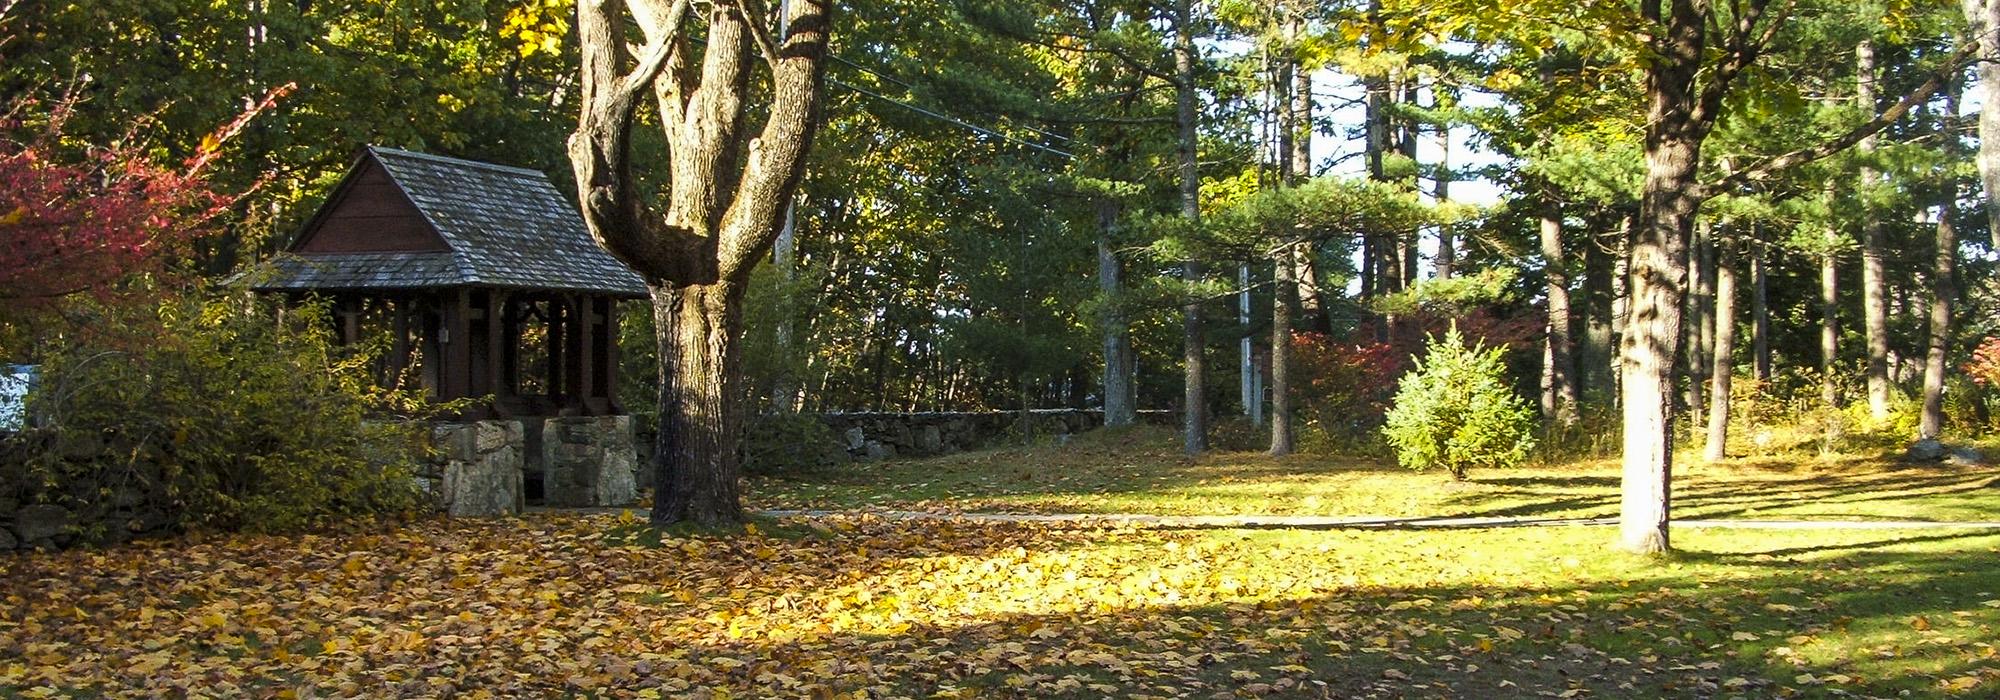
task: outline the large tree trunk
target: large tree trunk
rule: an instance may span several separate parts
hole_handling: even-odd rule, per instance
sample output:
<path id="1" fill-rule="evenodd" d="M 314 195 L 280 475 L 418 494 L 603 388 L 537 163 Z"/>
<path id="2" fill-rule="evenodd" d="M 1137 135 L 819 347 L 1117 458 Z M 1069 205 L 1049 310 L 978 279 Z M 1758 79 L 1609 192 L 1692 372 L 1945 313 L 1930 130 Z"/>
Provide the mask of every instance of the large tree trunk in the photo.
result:
<path id="1" fill-rule="evenodd" d="M 1716 243 L 1714 341 L 1704 458 L 1708 462 L 1719 462 L 1726 458 L 1729 419 L 1731 411 L 1733 363 L 1736 334 L 1736 244 L 1724 238 Z"/>
<path id="2" fill-rule="evenodd" d="M 1539 241 L 1545 265 L 1547 315 L 1545 348 L 1546 366 L 1544 407 L 1545 419 L 1565 425 L 1573 424 L 1577 417 L 1576 407 L 1578 399 L 1575 364 L 1572 351 L 1569 279 L 1562 237 L 1563 232 L 1562 211 L 1559 204 L 1545 195 L 1540 216 Z"/>
<path id="3" fill-rule="evenodd" d="M 779 15 L 788 19 L 774 35 L 739 5 L 581 0 L 576 4 L 583 104 L 568 144 L 584 225 L 598 242 L 648 280 L 652 288 L 660 364 L 660 437 L 655 456 L 655 525 L 687 521 L 713 526 L 742 520 L 737 488 L 741 369 L 736 346 L 740 342 L 742 290 L 783 226 L 783 210 L 796 190 L 817 125 L 829 25 L 828 0 L 784 0 Z M 642 195 L 629 153 L 638 98 L 648 91 L 654 94 L 668 151 L 669 187 L 657 212 Z M 751 84 L 762 85 L 763 124 L 754 130 L 747 121 Z M 708 15 L 698 51 L 692 28 L 695 11 Z M 627 26 L 636 26 L 646 41 L 634 52 L 626 37 Z M 751 80 L 758 53 L 769 72 L 766 81 Z"/>
<path id="4" fill-rule="evenodd" d="M 1885 228 L 1871 205 L 1869 191 L 1881 180 L 1873 167 L 1861 167 L 1859 185 L 1863 193 L 1862 271 L 1863 311 L 1867 350 L 1866 380 L 1870 416 L 1879 421 L 1888 418 L 1890 409 L 1891 379 L 1889 375 L 1889 350 L 1887 285 L 1883 259 L 1886 247 Z M 1856 46 L 1857 101 L 1869 114 L 1874 112 L 1877 100 L 1875 51 L 1872 40 L 1865 39 Z M 1856 145 L 1864 160 L 1875 151 L 1877 136 L 1870 135 Z"/>
<path id="5" fill-rule="evenodd" d="M 1105 425 L 1110 427 L 1127 426 L 1134 423 L 1136 415 L 1134 385 L 1130 363 L 1131 349 L 1129 324 L 1120 305 L 1122 290 L 1122 267 L 1114 252 L 1114 236 L 1119 207 L 1109 200 L 1098 203 L 1099 236 L 1097 240 L 1098 278 L 1103 307 L 1102 326 L 1103 361 L 1103 401 Z"/>
<path id="6" fill-rule="evenodd" d="M 1995 248 L 2000 248 L 2000 33 L 2000 0 L 1960 0 L 1966 19 L 1978 44 L 1976 70 L 1977 82 L 1983 91 L 1978 127 L 1979 145 L 1977 164 L 1981 179 L 1990 240 Z"/>
<path id="7" fill-rule="evenodd" d="M 1191 223 L 1198 223 L 1200 218 L 1199 199 L 1197 86 L 1195 82 L 1195 50 L 1192 0 L 1177 0 L 1175 7 L 1176 31 L 1173 52 L 1175 61 L 1178 140 L 1178 167 L 1180 178 L 1181 214 Z M 1185 454 L 1196 455 L 1207 448 L 1206 400 L 1204 354 L 1206 339 L 1200 298 L 1190 297 L 1183 306 L 1183 356 L 1184 384 L 1183 446 Z M 1183 279 L 1192 284 L 1199 282 L 1203 276 L 1201 263 L 1190 260 L 1182 264 Z"/>
<path id="8" fill-rule="evenodd" d="M 1702 202 L 1697 180 L 1703 142 L 1713 121 L 1726 82 L 1696 94 L 1697 77 L 1704 67 L 1707 19 L 1705 4 L 1689 0 L 1645 4 L 1646 14 L 1660 28 L 1647 74 L 1648 116 L 1645 142 L 1646 175 L 1642 188 L 1641 209 L 1630 251 L 1626 332 L 1621 343 L 1623 402 L 1623 466 L 1620 515 L 1622 547 L 1633 552 L 1656 553 L 1670 550 L 1669 528 L 1676 358 L 1680 349 L 1688 241 Z"/>
<path id="9" fill-rule="evenodd" d="M 660 411 L 653 466 L 656 501 L 652 517 L 655 522 L 692 522 L 710 525 L 740 522 L 742 517 L 737 479 L 742 422 L 739 357 L 743 291 L 740 284 L 725 281 L 712 284 L 683 286 L 659 285 L 652 288 L 653 317 L 658 333 Z"/>

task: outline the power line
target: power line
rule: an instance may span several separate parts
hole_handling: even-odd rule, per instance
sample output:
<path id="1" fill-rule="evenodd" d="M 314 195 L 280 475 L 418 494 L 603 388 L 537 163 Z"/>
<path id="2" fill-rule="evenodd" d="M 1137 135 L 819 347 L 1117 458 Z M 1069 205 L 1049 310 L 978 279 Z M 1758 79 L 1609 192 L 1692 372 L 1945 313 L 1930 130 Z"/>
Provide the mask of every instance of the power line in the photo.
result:
<path id="1" fill-rule="evenodd" d="M 828 56 L 831 60 L 880 79 L 900 86 L 913 92 L 920 90 L 919 86 L 884 72 L 879 69 L 869 67 L 829 52 Z M 1032 126 L 1022 125 L 1019 127 L 1040 135 L 1069 142 L 1074 140 L 1070 137 Z"/>
<path id="2" fill-rule="evenodd" d="M 947 122 L 981 135 L 1000 139 L 1030 148 L 1066 158 L 1075 159 L 1075 154 L 1038 143 L 1018 138 L 990 128 L 977 125 L 909 103 L 829 77 L 827 82 L 851 91 L 900 106 L 924 116 Z"/>

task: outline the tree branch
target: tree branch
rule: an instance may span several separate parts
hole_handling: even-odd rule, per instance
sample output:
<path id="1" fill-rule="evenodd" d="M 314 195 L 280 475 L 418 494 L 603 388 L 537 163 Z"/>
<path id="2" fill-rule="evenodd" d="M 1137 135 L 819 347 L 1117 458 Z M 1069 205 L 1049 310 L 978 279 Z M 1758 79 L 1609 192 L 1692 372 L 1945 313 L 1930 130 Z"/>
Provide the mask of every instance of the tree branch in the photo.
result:
<path id="1" fill-rule="evenodd" d="M 1929 76 L 1924 83 L 1903 97 L 1895 104 L 1869 121 L 1830 141 L 1764 159 L 1741 170 L 1726 174 L 1721 180 L 1701 187 L 1696 196 L 1702 200 L 1731 192 L 1768 179 L 1785 171 L 1839 153 L 1898 121 L 1913 108 L 1927 100 L 1942 86 L 1964 68 L 1977 50 L 1978 42 L 1968 40 L 1944 61 L 1943 65 Z"/>

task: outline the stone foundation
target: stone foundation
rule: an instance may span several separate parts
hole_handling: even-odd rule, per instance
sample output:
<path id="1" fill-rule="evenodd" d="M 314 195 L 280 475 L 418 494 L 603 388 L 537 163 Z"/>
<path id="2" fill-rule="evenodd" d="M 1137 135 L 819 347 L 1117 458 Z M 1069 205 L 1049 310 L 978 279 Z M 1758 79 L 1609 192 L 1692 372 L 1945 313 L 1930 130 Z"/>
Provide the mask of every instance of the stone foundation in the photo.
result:
<path id="1" fill-rule="evenodd" d="M 604 416 L 600 417 L 562 417 L 549 419 L 544 423 L 540 442 L 544 500 L 550 507 L 596 507 L 629 505 L 637 500 L 636 453 L 634 448 L 632 422 L 630 416 Z"/>
<path id="2" fill-rule="evenodd" d="M 494 516 L 521 512 L 525 499 L 523 477 L 525 436 L 521 422 L 493 420 L 464 423 L 438 423 L 431 428 L 437 454 L 434 458 L 437 488 L 434 493 L 442 510 L 450 516 Z"/>
<path id="3" fill-rule="evenodd" d="M 629 505 L 637 500 L 636 457 L 630 416 L 604 416 L 442 423 L 432 428 L 439 454 L 434 459 L 435 469 L 429 480 L 442 510 L 452 516 L 491 516 L 521 512 L 531 494 L 526 482 L 539 481 L 542 504 L 554 507 L 600 507 Z"/>

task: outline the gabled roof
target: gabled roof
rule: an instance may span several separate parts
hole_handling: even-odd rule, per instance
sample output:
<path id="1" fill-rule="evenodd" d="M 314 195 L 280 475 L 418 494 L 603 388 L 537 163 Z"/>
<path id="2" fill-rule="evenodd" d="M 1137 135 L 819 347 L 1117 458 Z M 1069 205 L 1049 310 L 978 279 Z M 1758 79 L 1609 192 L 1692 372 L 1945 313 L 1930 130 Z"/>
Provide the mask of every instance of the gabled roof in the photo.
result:
<path id="1" fill-rule="evenodd" d="M 370 146 L 276 265 L 273 276 L 256 287 L 265 290 L 380 290 L 475 286 L 592 293 L 632 297 L 646 296 L 644 280 L 602 248 L 590 236 L 570 203 L 540 171 Z M 393 187 L 374 185 L 384 174 Z"/>

